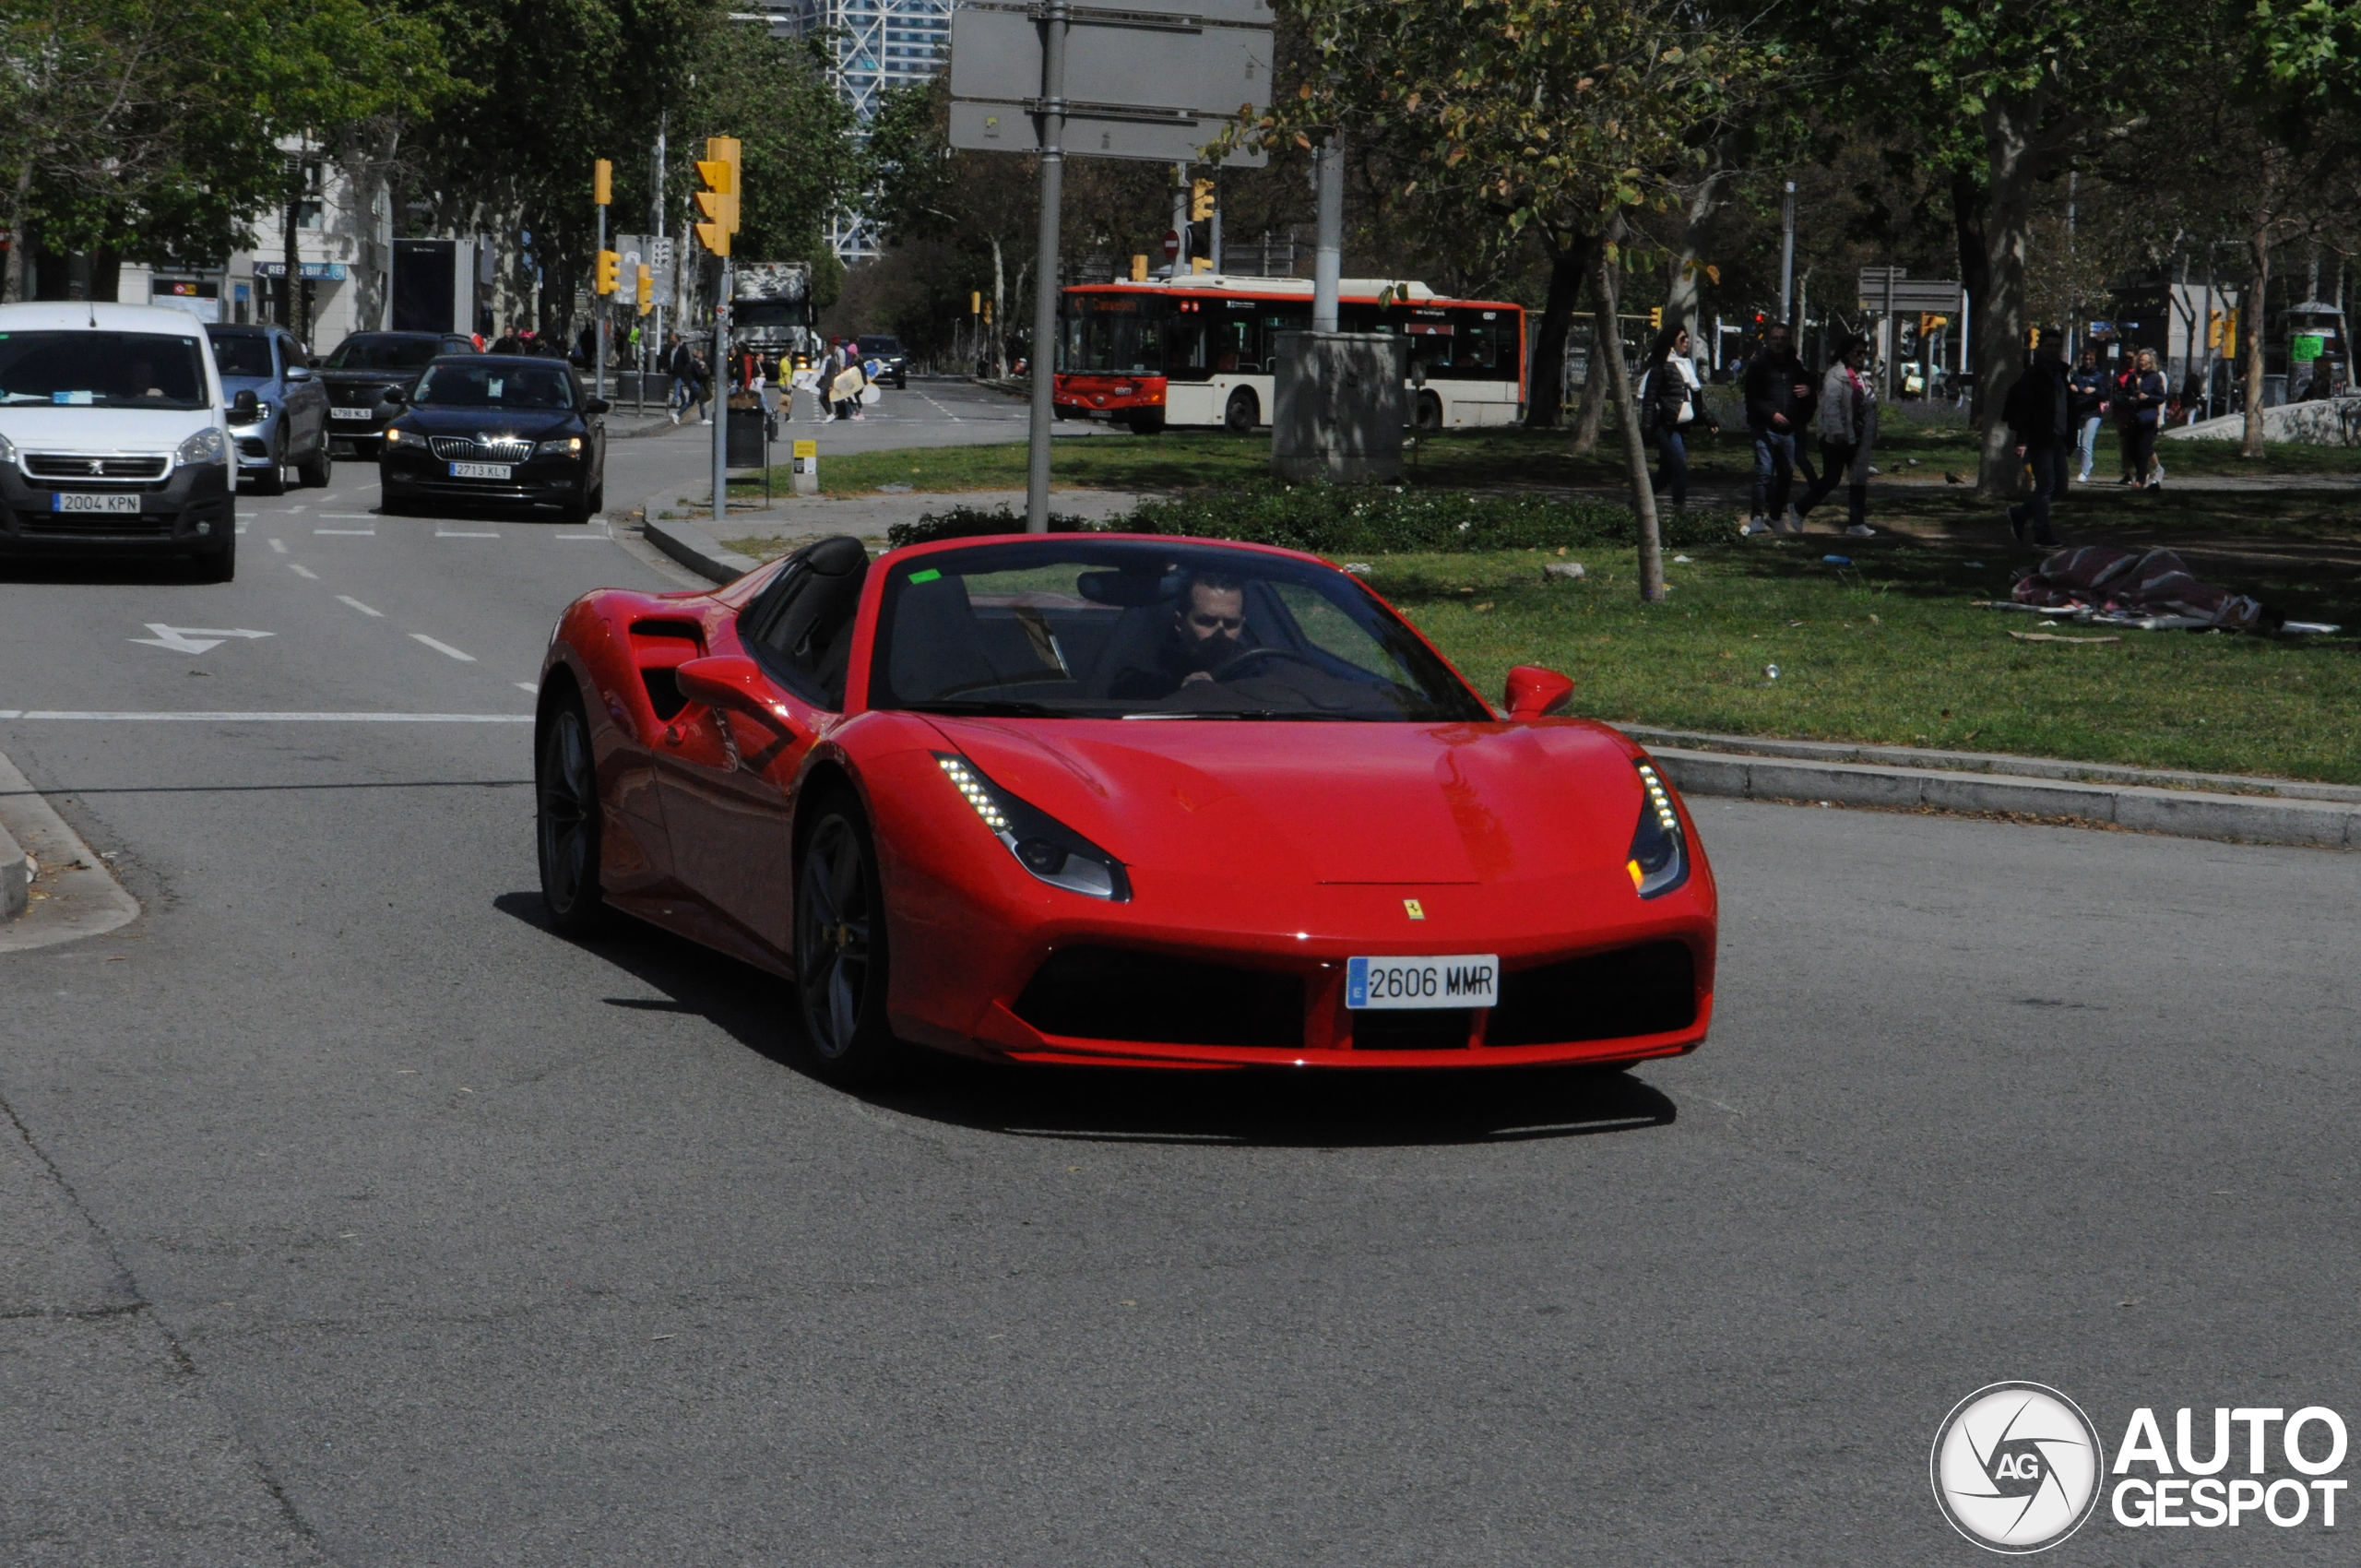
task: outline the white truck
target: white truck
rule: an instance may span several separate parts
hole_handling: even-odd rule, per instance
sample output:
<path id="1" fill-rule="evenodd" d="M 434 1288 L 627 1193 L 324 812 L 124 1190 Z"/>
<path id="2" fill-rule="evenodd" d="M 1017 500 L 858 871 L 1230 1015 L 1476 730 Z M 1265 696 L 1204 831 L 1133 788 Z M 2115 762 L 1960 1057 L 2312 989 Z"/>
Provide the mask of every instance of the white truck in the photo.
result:
<path id="1" fill-rule="evenodd" d="M 733 348 L 777 358 L 787 369 L 811 366 L 822 357 L 814 327 L 811 264 L 799 261 L 771 262 L 739 262 L 735 267 L 730 315 Z"/>

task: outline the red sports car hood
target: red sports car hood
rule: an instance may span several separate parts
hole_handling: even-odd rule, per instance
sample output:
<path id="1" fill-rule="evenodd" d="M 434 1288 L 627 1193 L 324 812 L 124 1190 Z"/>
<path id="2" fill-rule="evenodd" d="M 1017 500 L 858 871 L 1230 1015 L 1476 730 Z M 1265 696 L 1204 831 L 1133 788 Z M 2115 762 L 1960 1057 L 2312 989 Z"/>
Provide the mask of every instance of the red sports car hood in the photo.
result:
<path id="1" fill-rule="evenodd" d="M 1097 842 L 1137 871 L 1199 878 L 1212 872 L 1236 885 L 1504 884 L 1587 871 L 1619 872 L 1642 805 L 1642 791 L 1622 738 L 1585 721 L 1437 725 L 1286 722 L 966 719 L 930 716 L 949 742 L 997 783 Z"/>

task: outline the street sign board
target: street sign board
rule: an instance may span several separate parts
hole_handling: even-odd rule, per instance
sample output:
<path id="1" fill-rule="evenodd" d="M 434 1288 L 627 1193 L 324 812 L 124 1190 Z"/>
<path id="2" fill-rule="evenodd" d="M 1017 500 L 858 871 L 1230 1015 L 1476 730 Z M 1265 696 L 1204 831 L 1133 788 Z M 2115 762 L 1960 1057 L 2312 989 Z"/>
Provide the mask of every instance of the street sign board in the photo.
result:
<path id="1" fill-rule="evenodd" d="M 1070 9 L 1062 92 L 1067 113 L 1064 148 L 1076 155 L 1193 162 L 1240 113 L 1258 113 L 1268 102 L 1273 55 L 1271 16 L 1265 0 L 1127 0 L 1120 8 L 1084 6 Z M 973 0 L 952 13 L 952 145 L 977 150 L 1027 151 L 1038 145 L 1034 113 L 1041 89 L 1042 27 L 1032 7 L 1004 0 Z M 1261 166 L 1263 154 L 1239 153 L 1223 160 L 1232 166 Z"/>
<path id="2" fill-rule="evenodd" d="M 1867 267 L 1859 272 L 1857 301 L 1859 310 L 1882 312 L 1890 306 L 1898 313 L 1957 314 L 1961 308 L 1962 286 L 1957 280 L 1909 279 L 1904 268 Z"/>

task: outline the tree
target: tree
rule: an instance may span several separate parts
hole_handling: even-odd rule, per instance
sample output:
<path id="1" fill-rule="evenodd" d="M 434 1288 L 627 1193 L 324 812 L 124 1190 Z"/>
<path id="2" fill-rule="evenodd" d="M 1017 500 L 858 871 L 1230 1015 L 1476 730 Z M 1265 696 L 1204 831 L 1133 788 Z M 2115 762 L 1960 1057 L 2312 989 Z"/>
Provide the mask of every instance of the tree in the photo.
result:
<path id="1" fill-rule="evenodd" d="M 1457 6 L 1368 6 L 1360 0 L 1290 0 L 1308 39 L 1293 96 L 1282 92 L 1258 128 L 1265 140 L 1291 139 L 1302 147 L 1335 129 L 1389 135 L 1415 149 L 1415 172 L 1407 186 L 1535 236 L 1549 258 L 1548 290 L 1532 374 L 1536 413 L 1554 419 L 1560 355 L 1580 287 L 1588 280 L 1597 300 L 1612 300 L 1632 213 L 1668 206 L 1683 172 L 1702 167 L 1708 145 L 1785 66 L 1785 53 L 1687 0 L 1462 0 Z M 1642 592 L 1652 600 L 1663 596 L 1652 491 L 1621 357 L 1611 331 L 1598 345 L 1617 391 L 1643 541 Z"/>

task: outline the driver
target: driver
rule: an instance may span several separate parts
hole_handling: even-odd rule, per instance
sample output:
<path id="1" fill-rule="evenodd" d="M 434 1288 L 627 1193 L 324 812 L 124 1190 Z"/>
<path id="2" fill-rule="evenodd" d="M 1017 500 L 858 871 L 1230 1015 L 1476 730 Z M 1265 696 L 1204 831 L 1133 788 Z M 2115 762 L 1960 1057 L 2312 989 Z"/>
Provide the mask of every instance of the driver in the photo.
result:
<path id="1" fill-rule="evenodd" d="M 1194 571 L 1185 578 L 1174 607 L 1169 633 L 1158 647 L 1151 668 L 1126 667 L 1109 684 L 1109 696 L 1126 699 L 1167 697 L 1186 684 L 1209 682 L 1242 650 L 1245 595 L 1242 580 L 1227 575 Z"/>

